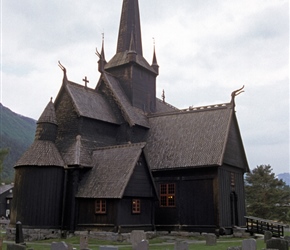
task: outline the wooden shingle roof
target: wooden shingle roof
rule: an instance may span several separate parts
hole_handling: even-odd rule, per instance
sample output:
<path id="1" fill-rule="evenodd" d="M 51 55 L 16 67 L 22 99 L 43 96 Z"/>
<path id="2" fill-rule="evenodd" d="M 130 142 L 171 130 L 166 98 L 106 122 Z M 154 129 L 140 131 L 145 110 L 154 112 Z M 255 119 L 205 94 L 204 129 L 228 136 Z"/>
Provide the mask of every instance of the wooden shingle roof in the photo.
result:
<path id="1" fill-rule="evenodd" d="M 64 166 L 64 162 L 57 148 L 53 142 L 44 140 L 35 140 L 31 146 L 22 156 L 17 162 L 14 167 L 25 166 L 53 166 L 62 167 Z"/>
<path id="2" fill-rule="evenodd" d="M 233 112 L 232 104 L 225 104 L 218 107 L 205 107 L 197 110 L 185 111 L 180 111 L 169 113 L 162 115 L 157 115 L 149 117 L 150 129 L 147 144 L 144 150 L 149 165 L 152 170 L 180 168 L 204 166 L 217 165 L 221 165 L 223 161 L 223 157 L 226 145 L 229 127 Z"/>
<path id="3" fill-rule="evenodd" d="M 73 101 L 77 111 L 80 116 L 86 117 L 103 121 L 116 124 L 119 124 L 120 122 L 116 117 L 109 104 L 106 99 L 102 95 L 98 93 L 93 89 L 71 82 L 67 82 L 66 87 Z"/>
<path id="4" fill-rule="evenodd" d="M 126 50 L 128 51 L 116 53 L 112 59 L 105 65 L 105 69 L 107 69 L 120 66 L 129 63 L 128 52 L 130 51 Z M 149 71 L 153 72 L 155 75 L 156 73 L 143 56 L 139 54 L 137 54 L 136 57 L 136 63 Z"/>
<path id="5" fill-rule="evenodd" d="M 75 140 L 69 142 L 67 147 L 63 149 L 61 153 L 66 165 L 71 166 L 77 165 L 83 167 L 92 167 L 92 161 L 91 157 L 92 157 L 91 153 L 94 147 L 95 149 L 96 147 L 95 142 L 82 139 L 80 135 L 78 135 Z"/>
<path id="6" fill-rule="evenodd" d="M 169 112 L 180 110 L 179 109 L 165 102 L 164 102 L 158 98 L 156 98 L 156 113 L 160 113 Z"/>
<path id="7" fill-rule="evenodd" d="M 149 125 L 148 120 L 146 114 L 139 109 L 132 106 L 127 97 L 122 89 L 120 84 L 118 80 L 110 74 L 104 72 L 102 76 L 103 81 L 107 84 L 108 87 L 111 91 L 113 96 L 119 107 L 120 108 L 124 118 L 130 125 L 131 126 L 138 125 L 149 128 Z"/>
<path id="8" fill-rule="evenodd" d="M 83 198 L 122 198 L 123 194 L 133 172 L 133 171 L 145 145 L 145 143 L 139 143 L 137 144 L 129 144 L 118 146 L 100 148 L 93 152 L 94 168 L 87 173 L 81 182 L 76 197 Z"/>
<path id="9" fill-rule="evenodd" d="M 47 105 L 37 122 L 38 123 L 50 123 L 58 125 L 57 124 L 56 116 L 55 112 L 55 108 L 53 103 L 51 99 L 50 101 Z"/>

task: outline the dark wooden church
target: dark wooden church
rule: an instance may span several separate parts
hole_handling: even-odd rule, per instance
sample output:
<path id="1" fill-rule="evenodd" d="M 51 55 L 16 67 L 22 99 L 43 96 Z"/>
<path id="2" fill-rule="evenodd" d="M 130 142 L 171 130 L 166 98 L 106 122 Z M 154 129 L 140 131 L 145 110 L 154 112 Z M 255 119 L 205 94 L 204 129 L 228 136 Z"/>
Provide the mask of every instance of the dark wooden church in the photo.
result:
<path id="1" fill-rule="evenodd" d="M 214 232 L 220 229 L 230 229 L 234 226 L 245 226 L 245 203 L 243 174 L 249 170 L 236 116 L 234 98 L 240 92 L 233 92 L 229 103 L 180 110 L 162 100 L 156 98 L 156 79 L 159 73 L 155 50 L 151 66 L 142 55 L 142 47 L 138 0 L 123 0 L 123 4 L 116 53 L 108 63 L 105 58 L 104 48 L 98 53 L 100 78 L 95 89 L 69 81 L 65 67 L 59 65 L 64 72 L 63 83 L 54 102 L 50 101 L 38 120 L 34 143 L 15 165 L 15 184 L 11 215 L 11 223 L 22 222 L 24 228 L 52 228 L 70 231 L 85 229 L 106 230 L 122 232 L 134 229 L 155 230 L 184 230 L 202 232 Z"/>

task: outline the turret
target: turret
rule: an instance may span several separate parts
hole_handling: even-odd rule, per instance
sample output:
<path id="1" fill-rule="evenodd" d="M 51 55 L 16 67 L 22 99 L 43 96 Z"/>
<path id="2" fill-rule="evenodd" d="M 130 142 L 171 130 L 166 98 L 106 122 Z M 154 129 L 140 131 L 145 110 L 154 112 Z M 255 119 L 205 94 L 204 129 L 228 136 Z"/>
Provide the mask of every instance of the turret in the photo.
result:
<path id="1" fill-rule="evenodd" d="M 157 62 L 156 54 L 155 47 L 155 43 L 154 45 L 153 58 L 151 67 L 152 67 L 158 76 L 159 73 L 159 66 Z"/>
<path id="2" fill-rule="evenodd" d="M 57 124 L 55 110 L 52 100 L 52 98 L 44 110 L 37 122 L 37 127 L 35 135 L 35 140 L 46 140 L 50 141 L 55 142 L 55 141 L 57 134 L 57 129 L 58 125 Z"/>
<path id="3" fill-rule="evenodd" d="M 102 46 L 101 53 L 99 53 L 96 49 L 96 54 L 99 58 L 98 65 L 98 70 L 101 74 L 104 70 L 105 66 L 107 63 L 105 58 L 104 45 L 104 35 L 102 38 Z"/>

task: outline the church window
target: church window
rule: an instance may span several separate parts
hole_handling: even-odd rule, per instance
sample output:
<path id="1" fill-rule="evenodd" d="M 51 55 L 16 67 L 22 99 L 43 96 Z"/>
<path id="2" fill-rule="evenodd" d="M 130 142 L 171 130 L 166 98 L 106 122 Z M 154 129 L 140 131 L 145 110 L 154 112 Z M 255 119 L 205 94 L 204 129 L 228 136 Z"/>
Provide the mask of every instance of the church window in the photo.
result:
<path id="1" fill-rule="evenodd" d="M 100 214 L 105 214 L 106 212 L 106 200 L 104 199 L 97 199 L 95 202 L 95 213 Z"/>
<path id="2" fill-rule="evenodd" d="M 135 214 L 140 214 L 141 212 L 141 203 L 140 199 L 132 199 L 132 213 Z"/>
<path id="3" fill-rule="evenodd" d="M 170 183 L 168 184 L 160 184 L 160 206 L 163 207 L 175 207 L 175 185 L 174 183 Z"/>

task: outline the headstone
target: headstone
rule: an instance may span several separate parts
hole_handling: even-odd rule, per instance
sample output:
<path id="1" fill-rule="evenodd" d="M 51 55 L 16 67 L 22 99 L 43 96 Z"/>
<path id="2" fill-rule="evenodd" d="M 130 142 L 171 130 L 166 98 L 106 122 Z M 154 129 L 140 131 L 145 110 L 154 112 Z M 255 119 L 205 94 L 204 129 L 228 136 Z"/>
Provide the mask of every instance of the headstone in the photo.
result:
<path id="1" fill-rule="evenodd" d="M 242 247 L 240 246 L 231 246 L 233 247 L 228 247 L 227 250 L 242 250 Z"/>
<path id="2" fill-rule="evenodd" d="M 144 231 L 142 230 L 134 230 L 131 232 L 130 239 L 132 245 L 132 249 L 135 250 L 137 250 L 137 247 L 139 243 L 143 240 L 146 240 L 146 235 Z"/>
<path id="3" fill-rule="evenodd" d="M 174 250 L 187 250 L 189 249 L 189 245 L 188 242 L 182 241 L 178 241 L 175 243 L 175 247 Z"/>
<path id="4" fill-rule="evenodd" d="M 67 244 L 68 248 L 66 249 L 71 250 L 76 250 L 76 248 L 74 248 L 72 244 Z"/>
<path id="5" fill-rule="evenodd" d="M 272 238 L 272 232 L 270 231 L 265 231 L 264 234 L 264 241 L 265 243 Z"/>
<path id="6" fill-rule="evenodd" d="M 217 245 L 216 244 L 216 238 L 217 238 L 215 234 L 206 234 L 205 237 L 206 241 L 206 245 L 209 246 Z"/>
<path id="7" fill-rule="evenodd" d="M 99 250 L 117 250 L 120 249 L 116 246 L 101 246 L 100 245 Z"/>
<path id="8" fill-rule="evenodd" d="M 16 236 L 15 243 L 19 244 L 24 243 L 23 233 L 22 228 L 22 224 L 19 220 L 16 224 Z"/>
<path id="9" fill-rule="evenodd" d="M 255 239 L 245 239 L 244 241 L 243 239 L 242 246 L 242 250 L 256 250 L 257 248 L 257 244 Z"/>
<path id="10" fill-rule="evenodd" d="M 267 249 L 270 248 L 281 250 L 288 250 L 289 244 L 287 240 L 283 239 L 271 239 L 266 242 L 266 247 Z"/>
<path id="11" fill-rule="evenodd" d="M 52 242 L 51 245 L 51 250 L 67 250 L 69 249 L 67 244 L 64 242 Z"/>
<path id="12" fill-rule="evenodd" d="M 290 245 L 290 236 L 286 236 L 285 235 L 284 240 L 287 240 L 288 242 L 289 247 Z"/>
<path id="13" fill-rule="evenodd" d="M 84 250 L 88 249 L 88 236 L 86 235 L 80 235 L 80 250 Z"/>
<path id="14" fill-rule="evenodd" d="M 143 240 L 138 244 L 136 249 L 141 250 L 149 250 L 149 242 L 147 240 Z"/>
<path id="15" fill-rule="evenodd" d="M 7 250 L 26 250 L 26 246 L 25 245 L 17 244 L 9 244 L 8 242 L 7 246 Z"/>

